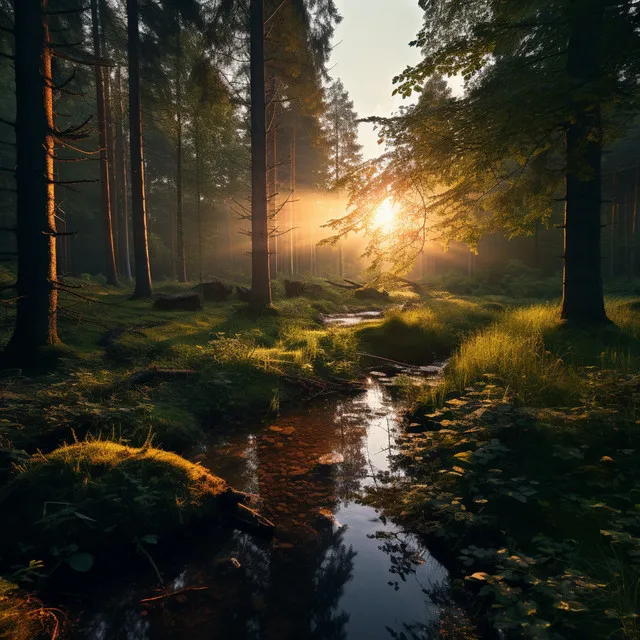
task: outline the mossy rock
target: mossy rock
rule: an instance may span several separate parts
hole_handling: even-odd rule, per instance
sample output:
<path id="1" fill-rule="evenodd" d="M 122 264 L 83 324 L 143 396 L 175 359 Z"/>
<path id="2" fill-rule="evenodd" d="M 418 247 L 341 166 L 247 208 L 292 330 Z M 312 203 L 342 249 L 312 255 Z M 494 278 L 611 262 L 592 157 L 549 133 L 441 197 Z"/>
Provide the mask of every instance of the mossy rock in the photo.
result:
<path id="1" fill-rule="evenodd" d="M 48 454 L 35 454 L 0 494 L 3 515 L 3 526 L 0 531 L 0 563 L 4 565 L 26 558 L 49 559 L 53 556 L 63 559 L 71 553 L 96 554 L 106 548 L 110 550 L 131 548 L 141 540 L 154 540 L 188 529 L 192 522 L 206 518 L 216 518 L 234 507 L 234 493 L 223 480 L 178 455 L 150 447 L 134 448 L 108 441 L 90 441 L 61 447 Z"/>

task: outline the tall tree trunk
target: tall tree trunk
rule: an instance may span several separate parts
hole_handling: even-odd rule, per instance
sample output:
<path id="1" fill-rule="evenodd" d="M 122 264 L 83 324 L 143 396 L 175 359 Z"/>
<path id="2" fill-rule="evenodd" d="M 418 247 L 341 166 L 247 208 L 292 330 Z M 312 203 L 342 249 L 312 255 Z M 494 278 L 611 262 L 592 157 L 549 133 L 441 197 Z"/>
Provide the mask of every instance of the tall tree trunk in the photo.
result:
<path id="1" fill-rule="evenodd" d="M 105 93 L 104 68 L 97 64 L 94 68 L 95 75 L 100 153 L 100 166 L 101 200 L 103 226 L 106 276 L 108 284 L 118 286 L 112 223 L 108 148 L 107 143 L 107 130 L 105 106 Z M 92 31 L 94 54 L 96 58 L 101 59 L 100 33 L 97 0 L 91 0 Z"/>
<path id="2" fill-rule="evenodd" d="M 290 260 L 290 272 L 292 276 L 296 271 L 296 252 L 297 248 L 296 244 L 295 213 L 296 170 L 296 162 L 297 128 L 296 113 L 294 109 L 293 114 L 293 133 L 291 147 L 290 187 L 291 194 L 290 211 L 290 227 L 289 238 Z"/>
<path id="3" fill-rule="evenodd" d="M 201 210 L 201 187 L 200 164 L 200 123 L 199 114 L 195 115 L 195 131 L 194 140 L 195 152 L 196 174 L 196 200 L 197 222 L 198 244 L 199 281 L 202 286 L 203 280 L 203 234 Z"/>
<path id="4" fill-rule="evenodd" d="M 152 289 L 149 257 L 144 177 L 140 77 L 139 42 L 138 9 L 138 0 L 127 0 L 128 49 L 129 98 L 131 177 L 133 242 L 134 248 L 135 278 L 134 298 L 147 298 L 152 296 Z"/>
<path id="5" fill-rule="evenodd" d="M 250 0 L 250 61 L 251 83 L 251 139 L 252 213 L 251 217 L 252 261 L 252 304 L 257 308 L 271 305 L 271 293 L 269 251 L 269 230 L 267 204 L 267 173 L 266 128 L 265 73 L 264 40 L 264 11 L 263 0 Z"/>
<path id="6" fill-rule="evenodd" d="M 274 107 L 272 139 L 273 184 L 272 203 L 273 253 L 273 267 L 272 272 L 277 279 L 279 269 L 279 240 L 278 219 L 279 215 L 278 206 L 278 182 L 277 159 L 277 138 L 276 115 L 276 104 L 274 101 Z"/>
<path id="7" fill-rule="evenodd" d="M 54 132 L 50 41 L 47 18 L 48 0 L 16 1 L 14 18 L 15 30 L 16 144 L 17 227 L 18 270 L 17 295 L 17 314 L 14 332 L 7 349 L 18 357 L 30 358 L 38 348 L 57 343 L 56 234 L 54 179 Z"/>
<path id="8" fill-rule="evenodd" d="M 605 310 L 601 268 L 601 187 L 602 131 L 600 103 L 583 98 L 585 86 L 597 80 L 599 68 L 599 54 L 604 6 L 603 0 L 590 0 L 576 4 L 568 51 L 568 72 L 574 94 L 572 106 L 574 113 L 574 122 L 568 126 L 566 136 L 567 166 L 564 235 L 564 266 L 562 318 L 573 324 L 603 324 L 608 321 Z M 585 177 L 585 166 L 590 170 Z"/>
<path id="9" fill-rule="evenodd" d="M 128 172 L 127 151 L 126 147 L 124 118 L 125 114 L 122 95 L 123 87 L 120 67 L 118 66 L 116 73 L 117 99 L 116 107 L 117 111 L 116 138 L 115 152 L 116 158 L 115 169 L 119 172 L 120 217 L 121 221 L 120 228 L 121 241 L 120 245 L 120 271 L 128 283 L 132 280 L 129 239 Z"/>
<path id="10" fill-rule="evenodd" d="M 103 68 L 103 77 L 104 96 L 106 131 L 106 145 L 108 156 L 112 232 L 117 273 L 119 274 L 121 262 L 120 255 L 120 242 L 121 238 L 120 227 L 120 218 L 118 202 L 118 175 L 115 149 L 116 127 L 113 115 L 113 103 L 112 78 L 108 68 Z M 107 0 L 99 0 L 98 8 L 100 35 L 100 45 L 102 57 L 109 58 L 105 25 L 108 13 Z"/>
<path id="11" fill-rule="evenodd" d="M 616 252 L 615 240 L 616 234 L 616 222 L 617 190 L 616 175 L 615 171 L 612 175 L 611 205 L 610 214 L 609 237 L 609 277 L 614 278 L 616 274 L 616 264 L 615 260 Z"/>
<path id="12" fill-rule="evenodd" d="M 631 269 L 630 273 L 631 277 L 635 277 L 637 270 L 637 252 L 638 230 L 638 181 L 639 177 L 638 172 L 638 168 L 634 169 L 633 188 L 633 197 L 632 220 L 631 252 Z"/>
<path id="13" fill-rule="evenodd" d="M 176 62 L 176 118 L 177 132 L 176 155 L 176 230 L 177 258 L 176 269 L 178 281 L 182 283 L 187 282 L 184 231 L 183 163 L 183 150 L 182 77 L 182 50 L 180 26 L 178 17 L 177 49 Z"/>

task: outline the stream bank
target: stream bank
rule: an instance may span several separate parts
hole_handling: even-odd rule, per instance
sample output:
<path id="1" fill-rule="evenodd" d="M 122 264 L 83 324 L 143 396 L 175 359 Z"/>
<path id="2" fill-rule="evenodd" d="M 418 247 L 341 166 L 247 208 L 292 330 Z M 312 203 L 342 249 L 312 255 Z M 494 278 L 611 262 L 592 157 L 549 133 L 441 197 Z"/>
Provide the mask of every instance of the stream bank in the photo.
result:
<path id="1" fill-rule="evenodd" d="M 144 576 L 138 576 L 123 589 L 119 587 L 96 598 L 101 606 L 88 608 L 81 616 L 77 637 L 94 640 L 128 638 L 147 640 L 159 638 L 208 638 L 213 630 L 223 638 L 392 638 L 410 628 L 428 638 L 436 636 L 441 623 L 439 597 L 447 591 L 447 574 L 417 538 L 403 531 L 362 500 L 365 491 L 394 470 L 390 461 L 396 445 L 403 409 L 388 390 L 393 378 L 381 372 L 368 377 L 366 391 L 355 396 L 326 398 L 283 413 L 279 419 L 259 428 L 247 428 L 224 439 L 213 439 L 197 459 L 237 489 L 259 495 L 260 511 L 276 524 L 275 538 L 270 541 L 235 532 L 213 550 L 203 540 L 174 566 L 164 569 L 167 587 L 162 593 L 181 591 L 175 596 L 154 600 Z"/>

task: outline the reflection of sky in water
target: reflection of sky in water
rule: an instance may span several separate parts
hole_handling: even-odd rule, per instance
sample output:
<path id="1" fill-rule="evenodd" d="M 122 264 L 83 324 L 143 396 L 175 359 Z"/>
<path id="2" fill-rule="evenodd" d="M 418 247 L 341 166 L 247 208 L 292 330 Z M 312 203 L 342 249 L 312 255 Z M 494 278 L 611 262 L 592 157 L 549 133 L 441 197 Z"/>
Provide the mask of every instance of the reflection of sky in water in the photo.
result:
<path id="1" fill-rule="evenodd" d="M 231 534 L 222 548 L 216 541 L 213 554 L 206 543 L 191 548 L 188 559 L 168 573 L 173 591 L 200 584 L 208 588 L 182 598 L 169 598 L 160 606 L 141 611 L 138 600 L 148 594 L 148 586 L 125 604 L 122 592 L 86 625 L 83 637 L 98 640 L 134 640 L 223 638 L 355 640 L 391 637 L 385 627 L 401 632 L 403 623 L 427 624 L 438 620 L 438 611 L 423 592 L 446 581 L 445 571 L 416 540 L 388 522 L 383 522 L 373 508 L 360 504 L 357 498 L 363 488 L 377 482 L 376 473 L 390 470 L 389 460 L 400 415 L 380 376 L 371 376 L 366 392 L 350 398 L 337 398 L 304 406 L 302 410 L 289 412 L 265 428 L 237 434 L 211 443 L 203 463 L 239 489 L 260 495 L 260 510 L 277 524 L 276 539 L 271 543 L 240 533 Z M 231 557 L 240 561 L 239 570 L 230 564 Z M 332 459 L 342 461 L 336 464 L 321 464 Z"/>
<path id="2" fill-rule="evenodd" d="M 333 314 L 330 316 L 325 316 L 323 320 L 326 325 L 347 327 L 361 324 L 364 322 L 370 321 L 378 319 L 383 315 L 382 311 L 377 311 L 373 310 L 354 313 L 337 314 Z"/>

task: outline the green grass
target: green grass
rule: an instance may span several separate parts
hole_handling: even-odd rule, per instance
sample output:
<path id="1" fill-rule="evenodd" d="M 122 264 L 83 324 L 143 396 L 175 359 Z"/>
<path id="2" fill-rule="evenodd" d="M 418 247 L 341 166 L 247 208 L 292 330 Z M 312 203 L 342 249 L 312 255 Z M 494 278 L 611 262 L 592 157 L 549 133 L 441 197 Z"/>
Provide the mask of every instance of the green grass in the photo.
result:
<path id="1" fill-rule="evenodd" d="M 470 300 L 451 296 L 433 297 L 419 307 L 387 312 L 381 321 L 361 327 L 357 331 L 364 350 L 375 355 L 411 364 L 423 364 L 448 355 L 459 345 L 464 336 L 471 331 L 492 321 L 500 312 L 501 306 L 489 308 L 480 301 Z"/>
<path id="2" fill-rule="evenodd" d="M 5 567 L 34 558 L 47 561 L 48 571 L 58 562 L 86 562 L 90 566 L 78 570 L 89 569 L 94 556 L 107 548 L 114 554 L 143 540 L 154 542 L 156 537 L 169 536 L 186 529 L 197 519 L 216 516 L 228 491 L 226 483 L 203 468 L 175 454 L 151 447 L 133 448 L 112 441 L 92 440 L 61 447 L 47 454 L 36 454 L 20 468 L 0 494 L 4 516 L 0 536 L 0 564 Z"/>
<path id="3" fill-rule="evenodd" d="M 31 372 L 31 378 L 6 378 L 0 382 L 6 402 L 0 409 L 0 443 L 33 451 L 37 448 L 49 450 L 76 436 L 92 435 L 117 438 L 139 446 L 152 434 L 157 445 L 179 452 L 186 452 L 205 437 L 205 429 L 219 428 L 239 420 L 259 419 L 285 402 L 299 400 L 303 394 L 301 380 L 317 385 L 330 376 L 349 378 L 358 374 L 357 346 L 349 331 L 323 327 L 321 314 L 362 307 L 353 297 L 326 286 L 316 298 L 276 299 L 276 308 L 256 315 L 236 300 L 220 304 L 207 303 L 203 312 L 155 312 L 150 301 L 132 301 L 123 291 L 83 280 L 82 295 L 97 301 L 76 300 L 72 305 L 73 318 L 61 313 L 59 330 L 64 345 L 53 350 L 56 361 L 48 370 Z M 191 369 L 195 372 L 188 379 L 137 385 L 127 383 L 134 373 L 149 368 Z M 62 306 L 71 305 L 73 298 L 62 298 Z M 106 343 L 105 334 L 118 329 Z"/>
<path id="4" fill-rule="evenodd" d="M 410 417 L 414 425 L 396 460 L 411 480 L 375 494 L 372 502 L 430 539 L 431 548 L 440 552 L 458 585 L 481 608 L 483 619 L 513 638 L 639 638 L 637 611 L 640 606 L 640 517 L 638 513 L 640 432 L 638 428 L 640 416 L 640 304 L 633 298 L 608 298 L 606 311 L 615 324 L 593 331 L 570 329 L 561 323 L 556 305 L 538 304 L 508 309 L 489 325 L 468 335 L 456 350 L 439 386 L 424 389 Z"/>

